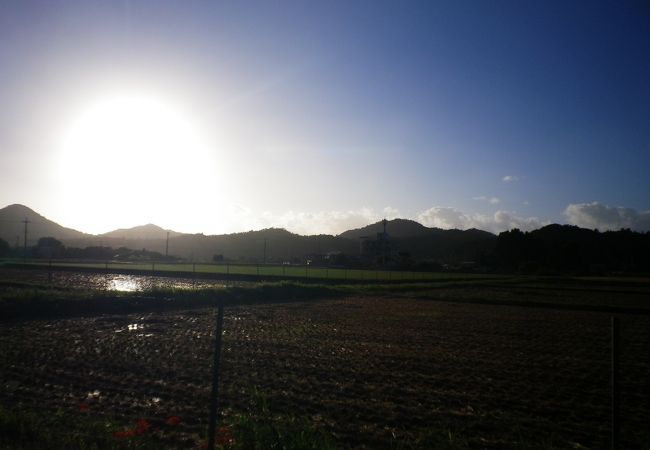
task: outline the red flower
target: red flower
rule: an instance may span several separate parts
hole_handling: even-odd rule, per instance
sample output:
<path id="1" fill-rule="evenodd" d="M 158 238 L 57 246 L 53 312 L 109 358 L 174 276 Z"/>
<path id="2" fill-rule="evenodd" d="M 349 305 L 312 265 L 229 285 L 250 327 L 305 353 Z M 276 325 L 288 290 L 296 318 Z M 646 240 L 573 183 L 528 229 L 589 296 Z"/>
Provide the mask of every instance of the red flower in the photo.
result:
<path id="1" fill-rule="evenodd" d="M 126 438 L 131 437 L 135 435 L 135 431 L 134 429 L 130 429 L 128 430 L 118 431 L 114 433 L 114 436 L 117 438 Z"/>
<path id="2" fill-rule="evenodd" d="M 79 411 L 84 413 L 89 411 L 90 408 L 88 404 L 84 402 L 83 402 L 78 405 Z"/>
<path id="3" fill-rule="evenodd" d="M 181 418 L 178 416 L 171 416 L 164 422 L 168 425 L 173 426 L 177 425 L 181 422 Z"/>
<path id="4" fill-rule="evenodd" d="M 137 434 L 143 434 L 147 432 L 151 426 L 151 423 L 145 419 L 139 419 L 136 423 L 136 428 L 135 426 L 134 432 Z"/>
<path id="5" fill-rule="evenodd" d="M 234 443 L 234 436 L 231 428 L 227 426 L 222 426 L 217 429 L 216 443 L 221 446 L 230 445 Z"/>

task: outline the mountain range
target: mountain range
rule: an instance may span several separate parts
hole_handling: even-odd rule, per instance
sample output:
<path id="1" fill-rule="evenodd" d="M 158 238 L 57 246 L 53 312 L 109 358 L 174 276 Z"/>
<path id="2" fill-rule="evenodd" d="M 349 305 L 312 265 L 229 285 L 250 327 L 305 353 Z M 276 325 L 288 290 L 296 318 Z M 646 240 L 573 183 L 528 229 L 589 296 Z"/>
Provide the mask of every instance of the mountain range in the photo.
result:
<path id="1" fill-rule="evenodd" d="M 108 258 L 147 254 L 154 258 L 161 257 L 149 252 L 164 254 L 168 247 L 169 255 L 196 262 L 218 260 L 247 262 L 304 263 L 310 260 L 315 263 L 365 267 L 386 261 L 389 266 L 437 270 L 445 265 L 452 268 L 471 268 L 477 265 L 484 269 L 501 271 L 546 274 L 566 273 L 583 274 L 631 273 L 636 274 L 650 274 L 650 232 L 640 233 L 625 229 L 602 232 L 566 225 L 553 224 L 525 233 L 515 229 L 495 235 L 481 230 L 445 230 L 427 227 L 413 220 L 397 219 L 375 223 L 336 235 L 298 235 L 284 229 L 272 228 L 233 234 L 211 235 L 181 233 L 150 224 L 93 235 L 63 227 L 23 205 L 11 205 L 0 210 L 0 254 L 9 255 L 13 246 L 19 250 L 13 254 L 21 254 L 27 222 L 27 246 L 34 247 L 40 237 L 54 237 L 65 245 L 68 258 Z M 388 238 L 383 238 L 384 224 Z M 124 252 L 121 247 L 131 249 Z"/>
<path id="2" fill-rule="evenodd" d="M 217 235 L 189 234 L 164 229 L 154 224 L 149 224 L 126 229 L 120 229 L 97 235 L 88 234 L 61 226 L 23 205 L 15 204 L 0 209 L 0 238 L 17 247 L 24 245 L 25 231 L 25 220 L 27 220 L 27 246 L 33 245 L 42 237 L 53 237 L 63 242 L 66 246 L 81 247 L 93 246 L 124 247 L 164 252 L 169 244 L 169 254 L 195 260 L 211 260 L 214 255 L 222 255 L 225 259 L 244 260 L 259 260 L 265 257 L 270 261 L 301 260 L 309 255 L 342 254 L 356 256 L 360 254 L 362 237 L 373 241 L 383 230 L 383 223 L 379 222 L 360 228 L 346 231 L 336 236 L 330 235 L 302 236 L 283 229 L 274 228 L 238 233 Z M 496 235 L 480 230 L 445 230 L 427 227 L 415 221 L 403 219 L 387 220 L 386 228 L 390 241 L 390 248 L 393 253 L 408 254 L 414 258 L 425 259 L 459 261 L 474 259 L 478 254 L 495 248 Z"/>

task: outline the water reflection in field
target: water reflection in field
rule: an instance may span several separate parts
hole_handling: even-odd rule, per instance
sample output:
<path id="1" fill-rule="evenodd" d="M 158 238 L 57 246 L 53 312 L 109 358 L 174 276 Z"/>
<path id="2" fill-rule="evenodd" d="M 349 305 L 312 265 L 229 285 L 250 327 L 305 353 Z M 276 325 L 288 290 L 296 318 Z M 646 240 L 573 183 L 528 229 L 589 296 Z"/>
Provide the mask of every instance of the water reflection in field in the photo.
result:
<path id="1" fill-rule="evenodd" d="M 9 269 L 0 269 L 0 280 L 8 280 L 14 282 L 22 282 L 71 288 L 96 289 L 123 292 L 133 292 L 154 289 L 199 289 L 221 287 L 236 285 L 250 285 L 255 284 L 250 282 L 227 282 L 223 280 L 197 279 L 173 277 L 117 274 L 107 274 L 61 271 L 52 271 L 50 276 L 48 271 Z"/>
<path id="2" fill-rule="evenodd" d="M 108 281 L 107 289 L 125 292 L 131 292 L 141 290 L 140 284 L 137 279 L 132 276 L 124 275 L 119 275 Z"/>
<path id="3" fill-rule="evenodd" d="M 226 285 L 223 280 L 196 280 L 180 278 L 162 277 L 153 276 L 131 275 L 103 274 L 94 274 L 90 283 L 96 283 L 100 285 L 99 288 L 124 292 L 131 292 L 161 288 L 184 289 L 195 289 L 221 287 L 225 287 Z"/>

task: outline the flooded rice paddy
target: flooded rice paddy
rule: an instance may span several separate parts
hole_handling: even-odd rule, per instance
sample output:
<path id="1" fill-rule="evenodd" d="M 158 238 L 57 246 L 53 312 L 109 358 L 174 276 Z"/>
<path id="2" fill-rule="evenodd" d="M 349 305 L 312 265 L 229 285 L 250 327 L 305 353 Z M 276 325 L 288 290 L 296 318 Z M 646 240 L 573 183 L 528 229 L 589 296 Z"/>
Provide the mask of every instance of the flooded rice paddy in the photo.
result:
<path id="1" fill-rule="evenodd" d="M 39 285 L 64 288 L 95 289 L 120 292 L 134 292 L 155 289 L 199 289 L 220 287 L 253 285 L 253 282 L 232 281 L 188 278 L 141 275 L 133 275 L 109 273 L 90 273 L 63 271 L 0 269 L 0 281 L 8 281 L 22 283 L 31 283 Z"/>

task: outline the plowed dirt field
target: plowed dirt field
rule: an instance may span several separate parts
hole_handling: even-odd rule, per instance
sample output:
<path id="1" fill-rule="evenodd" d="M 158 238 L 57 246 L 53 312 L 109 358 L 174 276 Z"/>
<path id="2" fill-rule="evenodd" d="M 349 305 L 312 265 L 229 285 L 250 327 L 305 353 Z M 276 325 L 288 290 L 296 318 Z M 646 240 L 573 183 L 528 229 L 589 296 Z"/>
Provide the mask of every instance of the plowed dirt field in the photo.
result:
<path id="1" fill-rule="evenodd" d="M 225 319 L 221 374 L 221 408 L 223 421 L 261 401 L 272 420 L 303 419 L 333 436 L 342 448 L 395 448 L 434 434 L 454 435 L 467 440 L 471 448 L 522 448 L 607 448 L 609 437 L 610 392 L 610 314 L 600 312 L 562 311 L 546 308 L 455 303 L 429 299 L 356 297 L 343 299 L 227 307 Z M 206 430 L 215 317 L 210 308 L 162 313 L 5 322 L 0 325 L 0 404 L 50 412 L 61 408 L 74 414 L 112 418 L 125 423 L 144 417 L 157 426 L 173 415 L 182 420 L 174 429 L 164 428 L 165 438 L 173 448 L 197 448 Z M 621 315 L 622 433 L 626 448 L 635 448 L 647 442 L 650 417 L 650 315 Z"/>

